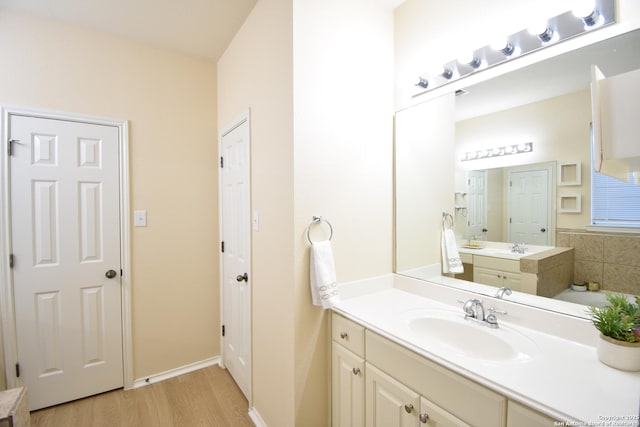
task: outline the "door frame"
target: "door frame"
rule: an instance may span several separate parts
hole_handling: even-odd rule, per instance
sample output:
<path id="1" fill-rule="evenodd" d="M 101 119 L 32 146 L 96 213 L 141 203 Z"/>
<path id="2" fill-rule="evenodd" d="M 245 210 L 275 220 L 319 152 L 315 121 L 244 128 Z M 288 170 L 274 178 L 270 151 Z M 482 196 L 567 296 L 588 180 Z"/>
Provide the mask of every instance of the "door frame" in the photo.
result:
<path id="1" fill-rule="evenodd" d="M 546 170 L 548 173 L 548 183 L 547 193 L 548 207 L 547 211 L 549 235 L 548 233 L 547 245 L 555 246 L 556 222 L 556 207 L 555 203 L 556 195 L 556 177 L 555 173 L 556 167 L 556 162 L 545 162 L 536 164 L 529 164 L 505 168 L 505 187 L 506 193 L 504 199 L 506 204 L 505 217 L 507 219 L 511 217 L 511 202 L 509 182 L 511 178 L 511 173 L 516 172 L 530 172 L 540 170 Z M 507 241 L 511 243 L 511 227 L 508 221 L 504 221 L 506 226 L 506 232 L 503 236 L 507 236 Z"/>
<path id="2" fill-rule="evenodd" d="M 250 109 L 246 109 L 227 123 L 226 125 L 220 128 L 218 136 L 218 161 L 219 163 L 222 155 L 222 141 L 224 136 L 232 131 L 246 122 L 249 134 L 248 148 L 249 154 L 249 191 L 251 196 L 251 132 Z M 224 295 L 224 256 L 221 250 L 219 253 L 220 301 L 220 326 L 224 325 L 225 314 Z M 222 242 L 223 230 L 223 189 L 222 168 L 218 162 L 218 202 L 219 226 L 219 233 L 220 239 Z M 249 396 L 247 396 L 249 407 L 252 408 L 253 386 L 253 355 L 252 336 L 250 336 L 250 345 L 251 359 L 249 389 Z M 224 337 L 220 331 L 220 345 L 221 351 L 220 362 L 220 366 L 226 369 L 224 365 Z M 253 278 L 252 269 L 253 255 L 251 258 L 248 274 L 251 279 L 250 284 L 250 297 L 252 306 L 253 288 L 252 282 Z M 251 322 L 253 318 L 252 308 L 250 310 L 250 330 L 253 330 Z M 252 253 L 252 234 L 250 231 L 250 253 Z M 252 213 L 252 201 L 250 196 L 249 205 L 249 209 Z"/>
<path id="3" fill-rule="evenodd" d="M 122 299 L 121 305 L 123 350 L 123 381 L 125 390 L 133 387 L 133 362 L 131 304 L 130 220 L 129 161 L 128 124 L 127 120 L 24 107 L 0 105 L 0 125 L 2 137 L 0 141 L 0 173 L 3 183 L 0 189 L 0 197 L 2 204 L 0 211 L 0 299 L 0 313 L 2 324 L 2 343 L 4 351 L 4 369 L 8 388 L 20 386 L 22 381 L 16 375 L 15 367 L 18 362 L 17 351 L 17 339 L 12 275 L 9 266 L 9 256 L 11 252 L 10 184 L 8 146 L 10 116 L 21 116 L 77 122 L 99 125 L 112 126 L 118 128 L 119 154 L 119 183 L 120 251 Z"/>

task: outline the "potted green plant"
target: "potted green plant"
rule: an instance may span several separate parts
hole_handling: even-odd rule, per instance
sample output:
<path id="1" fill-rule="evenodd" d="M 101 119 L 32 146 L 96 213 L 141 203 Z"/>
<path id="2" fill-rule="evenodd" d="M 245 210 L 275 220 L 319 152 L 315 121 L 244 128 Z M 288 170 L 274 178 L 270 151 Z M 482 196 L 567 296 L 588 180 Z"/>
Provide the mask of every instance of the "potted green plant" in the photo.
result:
<path id="1" fill-rule="evenodd" d="M 599 359 L 604 363 L 615 368 L 628 371 L 640 371 L 640 296 L 635 296 L 635 303 L 631 301 L 624 295 L 611 293 L 606 293 L 608 305 L 601 307 L 590 306 L 589 308 L 594 326 L 600 331 L 600 338 L 597 349 Z"/>

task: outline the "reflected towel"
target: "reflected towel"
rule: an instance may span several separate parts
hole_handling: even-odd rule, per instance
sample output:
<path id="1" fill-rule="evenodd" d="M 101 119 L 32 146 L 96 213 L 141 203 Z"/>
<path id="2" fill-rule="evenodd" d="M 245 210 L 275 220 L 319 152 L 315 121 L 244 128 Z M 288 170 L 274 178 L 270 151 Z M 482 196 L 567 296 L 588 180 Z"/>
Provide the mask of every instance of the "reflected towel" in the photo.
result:
<path id="1" fill-rule="evenodd" d="M 458 250 L 454 233 L 452 229 L 446 229 L 442 235 L 442 255 L 443 273 L 463 273 L 464 269 L 462 263 Z"/>
<path id="2" fill-rule="evenodd" d="M 310 284 L 313 304 L 325 308 L 331 308 L 339 299 L 333 255 L 330 240 L 314 242 L 311 244 L 310 259 Z"/>

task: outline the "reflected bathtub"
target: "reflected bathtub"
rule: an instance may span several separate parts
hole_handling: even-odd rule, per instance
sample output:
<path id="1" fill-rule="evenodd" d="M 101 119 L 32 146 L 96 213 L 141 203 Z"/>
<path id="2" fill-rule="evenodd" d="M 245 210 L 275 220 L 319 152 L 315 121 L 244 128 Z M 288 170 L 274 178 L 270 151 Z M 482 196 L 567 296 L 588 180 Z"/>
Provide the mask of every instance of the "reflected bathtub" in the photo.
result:
<path id="1" fill-rule="evenodd" d="M 576 291 L 570 288 L 569 288 L 554 296 L 554 299 L 556 299 L 583 305 L 601 307 L 608 305 L 606 298 L 607 291 Z M 635 301 L 635 296 L 631 295 L 626 295 L 629 300 L 633 302 Z"/>

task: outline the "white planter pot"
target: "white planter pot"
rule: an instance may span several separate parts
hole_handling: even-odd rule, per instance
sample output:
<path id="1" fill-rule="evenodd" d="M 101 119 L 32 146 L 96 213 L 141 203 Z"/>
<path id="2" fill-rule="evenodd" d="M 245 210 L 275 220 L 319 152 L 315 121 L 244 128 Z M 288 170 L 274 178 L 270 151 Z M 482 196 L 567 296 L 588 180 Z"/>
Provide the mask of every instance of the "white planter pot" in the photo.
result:
<path id="1" fill-rule="evenodd" d="M 598 340 L 597 351 L 598 356 L 601 362 L 614 368 L 627 371 L 640 371 L 640 343 L 631 343 L 615 340 L 609 337 L 600 334 L 600 339 Z"/>

